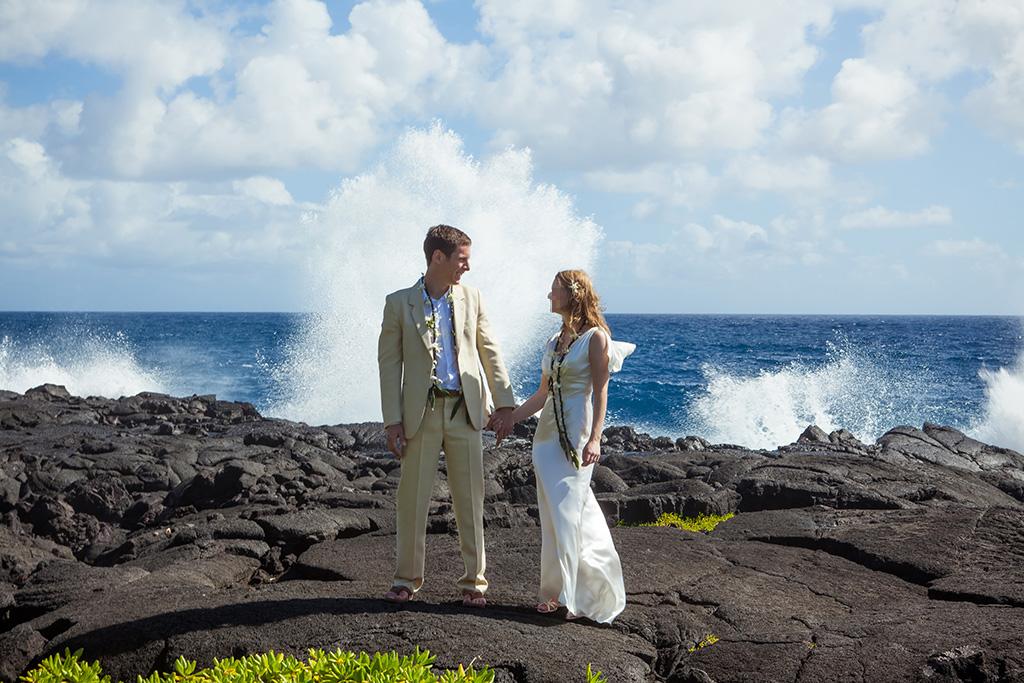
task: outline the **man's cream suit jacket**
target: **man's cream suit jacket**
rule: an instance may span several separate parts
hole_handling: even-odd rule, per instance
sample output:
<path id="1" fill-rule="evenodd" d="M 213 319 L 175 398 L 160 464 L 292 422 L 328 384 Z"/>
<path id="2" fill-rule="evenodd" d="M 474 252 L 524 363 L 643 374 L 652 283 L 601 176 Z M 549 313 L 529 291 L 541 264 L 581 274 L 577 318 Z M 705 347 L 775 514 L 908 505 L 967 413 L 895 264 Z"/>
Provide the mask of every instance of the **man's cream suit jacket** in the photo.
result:
<path id="1" fill-rule="evenodd" d="M 378 358 L 383 419 L 386 426 L 402 422 L 406 438 L 411 438 L 419 428 L 426 408 L 431 384 L 432 356 L 429 349 L 430 337 L 427 326 L 422 292 L 417 285 L 389 294 L 386 301 L 378 347 Z M 453 285 L 453 312 L 457 344 L 457 359 L 468 416 L 474 428 L 481 430 L 486 423 L 487 407 L 483 371 L 496 408 L 514 407 L 515 401 L 508 375 L 485 313 L 478 289 L 461 285 Z"/>

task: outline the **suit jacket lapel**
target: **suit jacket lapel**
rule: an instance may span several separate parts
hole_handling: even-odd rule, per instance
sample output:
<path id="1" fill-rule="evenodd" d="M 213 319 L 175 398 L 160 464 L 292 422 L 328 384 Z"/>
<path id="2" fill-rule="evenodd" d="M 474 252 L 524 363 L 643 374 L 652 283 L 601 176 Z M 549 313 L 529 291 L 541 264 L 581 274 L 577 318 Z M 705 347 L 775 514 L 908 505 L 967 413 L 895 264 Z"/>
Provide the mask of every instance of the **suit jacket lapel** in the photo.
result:
<path id="1" fill-rule="evenodd" d="M 423 296 L 421 291 L 418 286 L 412 288 L 408 297 L 408 302 L 411 310 L 414 323 L 426 349 L 430 351 L 430 338 L 425 316 Z"/>
<path id="2" fill-rule="evenodd" d="M 452 292 L 453 298 L 453 316 L 455 336 L 456 354 L 460 350 L 462 343 L 461 337 L 465 329 L 466 307 L 465 296 L 463 288 L 459 285 L 455 285 Z"/>

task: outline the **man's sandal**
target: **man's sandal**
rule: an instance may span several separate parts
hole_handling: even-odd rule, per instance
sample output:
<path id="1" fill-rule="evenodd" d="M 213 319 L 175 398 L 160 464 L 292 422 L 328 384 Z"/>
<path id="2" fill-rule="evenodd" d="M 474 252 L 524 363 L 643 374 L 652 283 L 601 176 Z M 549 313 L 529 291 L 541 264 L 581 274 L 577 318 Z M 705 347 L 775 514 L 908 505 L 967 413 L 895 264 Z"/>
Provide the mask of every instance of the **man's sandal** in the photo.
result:
<path id="1" fill-rule="evenodd" d="M 539 603 L 536 607 L 536 611 L 543 614 L 549 614 L 555 612 L 561 608 L 561 604 L 556 600 L 552 599 L 545 602 Z"/>
<path id="2" fill-rule="evenodd" d="M 385 600 L 392 603 L 406 603 L 413 599 L 414 593 L 411 589 L 405 586 L 393 586 L 384 596 Z"/>
<path id="3" fill-rule="evenodd" d="M 486 607 L 487 603 L 486 599 L 483 593 L 479 591 L 463 591 L 463 596 L 462 603 L 464 607 L 481 608 Z"/>

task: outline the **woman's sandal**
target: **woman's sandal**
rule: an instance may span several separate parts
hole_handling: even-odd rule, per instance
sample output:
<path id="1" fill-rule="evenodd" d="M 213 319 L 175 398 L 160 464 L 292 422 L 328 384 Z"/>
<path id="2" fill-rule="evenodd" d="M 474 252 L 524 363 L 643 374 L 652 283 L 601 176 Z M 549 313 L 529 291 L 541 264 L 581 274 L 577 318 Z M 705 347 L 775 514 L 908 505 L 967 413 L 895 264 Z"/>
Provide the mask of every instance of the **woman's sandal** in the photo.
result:
<path id="1" fill-rule="evenodd" d="M 414 593 L 411 589 L 405 586 L 394 586 L 384 595 L 384 599 L 389 602 L 399 604 L 408 602 L 413 599 Z"/>
<path id="2" fill-rule="evenodd" d="M 486 599 L 483 593 L 479 591 L 468 591 L 463 591 L 462 605 L 466 607 L 479 608 L 484 608 L 487 604 Z"/>
<path id="3" fill-rule="evenodd" d="M 562 605 L 556 600 L 553 599 L 537 604 L 536 611 L 543 614 L 549 614 L 557 611 Z"/>

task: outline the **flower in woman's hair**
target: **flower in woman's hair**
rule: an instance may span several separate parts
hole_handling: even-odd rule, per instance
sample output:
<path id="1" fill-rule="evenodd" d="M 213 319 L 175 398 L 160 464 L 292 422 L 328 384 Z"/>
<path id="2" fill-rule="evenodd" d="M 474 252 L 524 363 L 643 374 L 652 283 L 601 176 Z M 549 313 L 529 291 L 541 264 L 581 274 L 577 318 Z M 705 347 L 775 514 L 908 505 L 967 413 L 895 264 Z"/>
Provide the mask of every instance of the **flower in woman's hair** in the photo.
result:
<path id="1" fill-rule="evenodd" d="M 575 295 L 579 293 L 580 289 L 580 283 L 577 281 L 569 281 L 569 287 L 570 291 Z"/>

